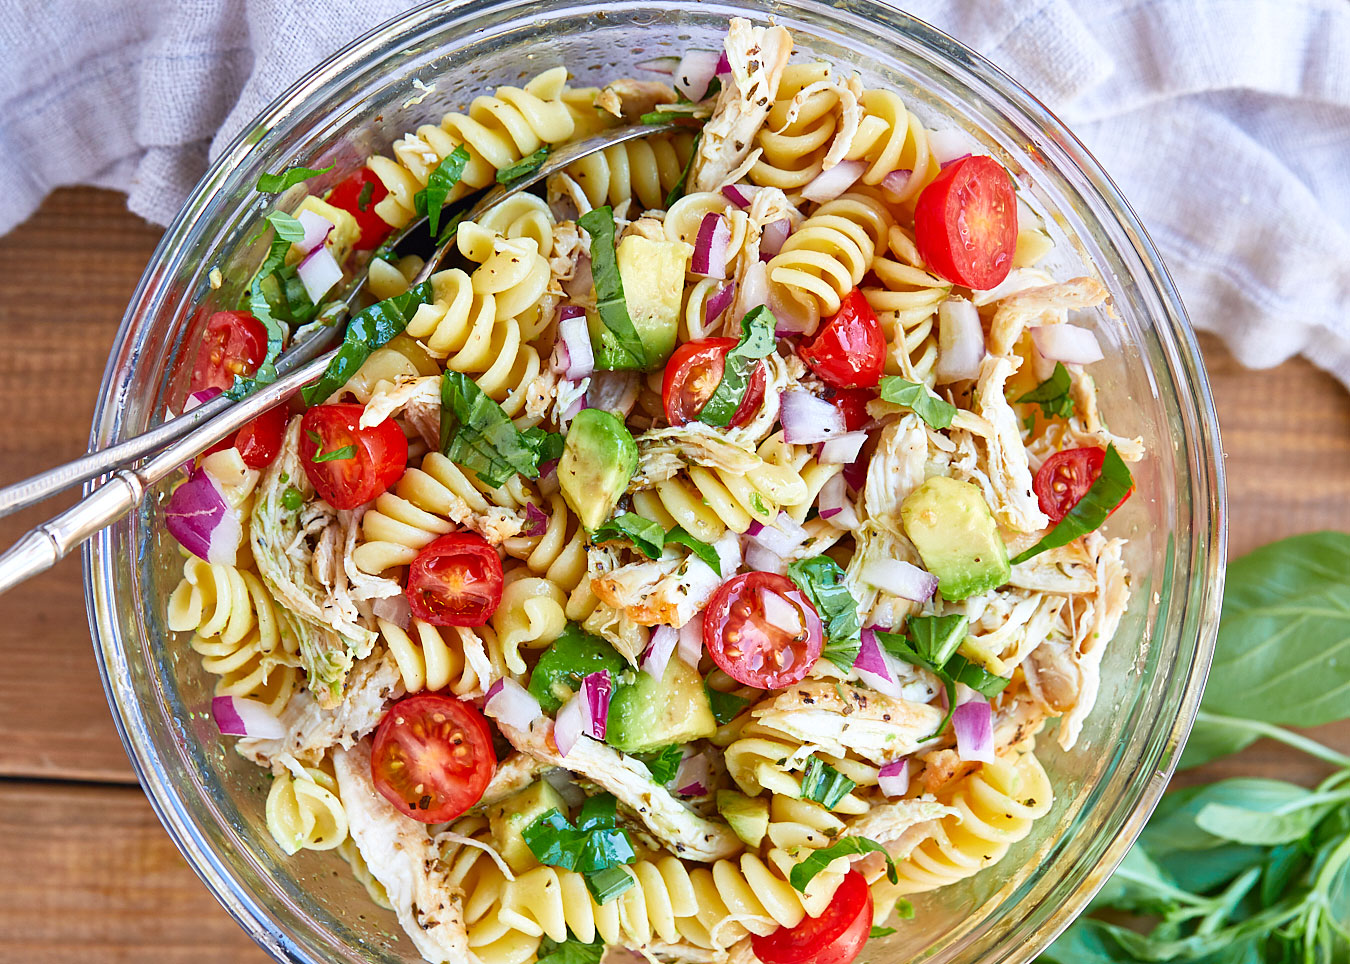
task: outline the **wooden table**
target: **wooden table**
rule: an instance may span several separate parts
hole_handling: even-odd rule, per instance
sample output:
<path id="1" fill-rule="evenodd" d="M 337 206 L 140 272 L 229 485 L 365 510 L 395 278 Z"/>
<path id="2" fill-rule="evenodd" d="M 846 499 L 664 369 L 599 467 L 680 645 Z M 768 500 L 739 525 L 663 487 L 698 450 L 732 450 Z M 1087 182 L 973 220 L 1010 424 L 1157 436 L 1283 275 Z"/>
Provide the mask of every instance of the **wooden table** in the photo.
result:
<path id="1" fill-rule="evenodd" d="M 73 558 L 0 600 L 0 962 L 39 964 L 153 960 L 166 963 L 262 962 L 266 960 L 197 881 L 162 829 L 136 784 L 113 727 L 92 657 L 78 561 Z M 0 482 L 7 483 L 83 453 L 104 362 L 121 315 L 160 232 L 127 213 L 120 195 L 89 189 L 58 191 L 32 220 L 0 241 Z M 1324 528 L 1350 528 L 1350 397 L 1333 379 L 1301 360 L 1266 371 L 1242 370 L 1214 338 L 1203 342 L 1222 422 L 1230 490 L 1231 550 L 1234 555 L 1284 535 Z M 1202 773 L 1206 778 L 1246 771 L 1311 782 L 1320 769 L 1263 742 L 1234 760 L 1214 763 Z M 6 545 L 53 509 L 49 504 L 0 522 L 0 537 Z M 1350 752 L 1350 722 L 1322 728 L 1320 737 Z"/>

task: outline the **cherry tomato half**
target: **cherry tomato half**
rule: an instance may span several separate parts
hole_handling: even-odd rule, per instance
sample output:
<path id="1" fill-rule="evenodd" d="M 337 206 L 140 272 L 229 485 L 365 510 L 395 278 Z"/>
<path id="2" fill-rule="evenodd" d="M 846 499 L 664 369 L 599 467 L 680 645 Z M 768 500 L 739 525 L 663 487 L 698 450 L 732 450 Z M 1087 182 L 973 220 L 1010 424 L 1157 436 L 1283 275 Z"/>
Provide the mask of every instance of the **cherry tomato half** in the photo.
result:
<path id="1" fill-rule="evenodd" d="M 370 428 L 359 428 L 363 407 L 359 404 L 323 404 L 310 409 L 303 416 L 300 454 L 306 474 L 323 499 L 339 511 L 353 509 L 378 497 L 404 473 L 408 450 L 406 438 L 393 420 L 388 419 Z"/>
<path id="2" fill-rule="evenodd" d="M 389 709 L 374 734 L 371 758 L 371 776 L 378 791 L 405 815 L 429 825 L 454 819 L 478 802 L 494 773 L 497 762 L 487 721 L 473 705 L 440 693 L 421 693 L 401 700 Z"/>
<path id="3" fill-rule="evenodd" d="M 267 334 L 262 323 L 246 311 L 217 311 L 210 316 L 197 352 L 189 384 L 189 394 L 211 388 L 226 389 L 232 386 L 236 375 L 251 376 L 266 356 Z"/>
<path id="4" fill-rule="evenodd" d="M 824 628 L 813 606 L 789 578 L 775 573 L 752 572 L 735 576 L 723 583 L 711 598 L 704 623 L 704 643 L 715 663 L 740 683 L 762 689 L 776 689 L 802 680 L 822 653 Z"/>
<path id="5" fill-rule="evenodd" d="M 840 310 L 828 320 L 810 341 L 803 342 L 797 352 L 824 382 L 837 389 L 870 388 L 877 385 L 883 373 L 886 349 L 886 342 L 875 314 L 860 290 L 855 288 L 842 300 Z"/>
<path id="6" fill-rule="evenodd" d="M 270 465 L 281 449 L 289 419 L 289 407 L 283 403 L 272 408 L 243 426 L 235 435 L 233 445 L 240 453 L 243 462 L 251 468 L 260 469 Z"/>
<path id="7" fill-rule="evenodd" d="M 867 403 L 877 398 L 876 392 L 868 389 L 834 389 L 828 399 L 844 415 L 846 431 L 852 432 L 861 430 L 872 420 L 866 409 Z"/>
<path id="8" fill-rule="evenodd" d="M 352 214 L 361 230 L 360 236 L 353 246 L 356 250 L 371 250 L 378 247 L 393 230 L 375 211 L 375 206 L 387 196 L 388 190 L 376 174 L 365 166 L 350 175 L 333 188 L 328 197 L 327 202 Z"/>
<path id="9" fill-rule="evenodd" d="M 673 353 L 665 368 L 662 389 L 663 408 L 668 422 L 673 426 L 683 425 L 696 420 L 723 377 L 726 354 L 738 344 L 735 338 L 711 338 L 684 343 Z M 732 418 L 730 427 L 739 426 L 750 419 L 763 401 L 766 383 L 765 368 L 761 362 L 756 364 L 742 401 Z"/>
<path id="10" fill-rule="evenodd" d="M 844 877 L 828 906 L 819 917 L 805 917 L 793 928 L 784 927 L 764 936 L 752 935 L 753 954 L 764 964 L 848 964 L 855 959 L 869 936 L 873 919 L 872 903 L 866 881 L 858 871 L 850 870 Z"/>
<path id="11" fill-rule="evenodd" d="M 1053 523 L 1058 523 L 1082 498 L 1101 473 L 1106 450 L 1095 447 L 1088 447 L 1058 452 L 1047 458 L 1033 480 L 1033 487 L 1042 510 Z M 1118 509 L 1134 490 L 1133 486 L 1112 511 Z"/>
<path id="12" fill-rule="evenodd" d="M 951 163 L 919 194 L 915 209 L 916 244 L 921 257 L 933 271 L 947 280 L 978 290 L 993 288 L 1005 279 L 1011 269 L 1017 236 L 1017 214 L 1015 190 L 1008 172 L 991 157 L 976 155 Z"/>
<path id="13" fill-rule="evenodd" d="M 503 585 L 503 571 L 497 551 L 482 537 L 473 533 L 454 533 L 437 539 L 423 549 L 410 566 L 405 594 L 408 599 L 413 615 L 432 625 L 445 626 L 482 626 L 494 614 L 501 600 Z"/>

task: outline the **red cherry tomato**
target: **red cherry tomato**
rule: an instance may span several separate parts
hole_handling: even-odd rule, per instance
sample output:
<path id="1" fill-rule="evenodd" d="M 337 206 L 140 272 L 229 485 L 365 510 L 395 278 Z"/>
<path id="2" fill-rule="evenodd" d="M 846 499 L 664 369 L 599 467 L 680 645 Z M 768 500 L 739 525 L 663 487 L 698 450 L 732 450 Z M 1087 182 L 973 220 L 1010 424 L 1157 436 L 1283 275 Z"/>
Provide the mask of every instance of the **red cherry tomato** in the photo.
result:
<path id="1" fill-rule="evenodd" d="M 859 431 L 870 422 L 871 418 L 866 409 L 867 403 L 877 398 L 877 393 L 867 389 L 835 389 L 828 399 L 843 413 L 847 432 Z"/>
<path id="2" fill-rule="evenodd" d="M 281 449 L 289 419 L 289 410 L 287 404 L 280 404 L 267 411 L 242 427 L 234 438 L 234 446 L 240 453 L 243 462 L 251 468 L 260 469 L 270 465 Z"/>
<path id="3" fill-rule="evenodd" d="M 738 344 L 735 338 L 711 338 L 684 343 L 673 353 L 665 368 L 662 389 L 662 400 L 667 421 L 673 426 L 683 425 L 696 420 L 723 377 L 726 354 Z M 741 403 L 732 418 L 730 427 L 739 426 L 750 419 L 763 401 L 766 377 L 763 364 L 757 362 Z"/>
<path id="4" fill-rule="evenodd" d="M 856 958 L 870 934 L 873 920 L 873 909 L 868 887 L 862 875 L 857 870 L 850 870 L 841 882 L 830 903 L 819 917 L 805 917 L 793 928 L 784 927 L 764 936 L 752 935 L 753 954 L 764 964 L 848 964 Z"/>
<path id="5" fill-rule="evenodd" d="M 246 311 L 217 311 L 210 316 L 201 342 L 198 346 L 194 366 L 189 383 L 189 394 L 210 388 L 227 389 L 231 387 L 236 375 L 251 376 L 266 356 L 267 333 L 262 323 Z"/>
<path id="6" fill-rule="evenodd" d="M 704 643 L 715 663 L 740 683 L 762 689 L 780 688 L 802 680 L 822 653 L 823 627 L 814 607 L 786 576 L 765 572 L 752 572 L 735 576 L 723 583 L 710 600 L 704 623 Z"/>
<path id="7" fill-rule="evenodd" d="M 406 438 L 393 420 L 388 419 L 371 428 L 358 428 L 363 406 L 359 404 L 323 404 L 310 409 L 303 416 L 300 454 L 306 475 L 324 500 L 338 510 L 353 509 L 378 497 L 403 474 L 406 467 L 408 447 Z"/>
<path id="8" fill-rule="evenodd" d="M 423 823 L 434 824 L 454 819 L 478 802 L 495 771 L 497 762 L 487 721 L 473 705 L 440 693 L 423 693 L 402 699 L 388 710 L 374 735 L 371 758 L 371 776 L 378 791 L 404 814 Z"/>
<path id="9" fill-rule="evenodd" d="M 916 244 L 921 257 L 933 271 L 947 280 L 975 289 L 991 289 L 1005 279 L 1011 269 L 1017 236 L 1017 215 L 1015 190 L 1008 172 L 991 157 L 976 155 L 951 163 L 919 195 L 915 209 Z"/>
<path id="10" fill-rule="evenodd" d="M 501 600 L 503 585 L 503 571 L 497 551 L 482 537 L 473 533 L 454 533 L 439 538 L 424 548 L 410 566 L 405 593 L 414 616 L 430 624 L 441 626 L 482 626 L 493 615 Z"/>
<path id="11" fill-rule="evenodd" d="M 1057 524 L 1082 498 L 1101 473 L 1106 450 L 1096 447 L 1059 451 L 1046 459 L 1032 482 L 1042 511 Z M 1112 510 L 1112 514 L 1135 491 L 1132 485 L 1130 490 Z"/>
<path id="12" fill-rule="evenodd" d="M 860 290 L 855 288 L 842 300 L 840 310 L 826 322 L 813 338 L 799 346 L 798 353 L 827 385 L 838 389 L 869 388 L 877 385 L 883 373 L 886 348 L 886 342 L 875 314 Z"/>
<path id="13" fill-rule="evenodd" d="M 360 237 L 353 246 L 355 250 L 370 250 L 378 247 L 393 230 L 375 211 L 375 206 L 387 196 L 388 191 L 377 175 L 368 168 L 363 167 L 350 175 L 333 188 L 328 197 L 327 202 L 352 214 L 361 230 Z"/>

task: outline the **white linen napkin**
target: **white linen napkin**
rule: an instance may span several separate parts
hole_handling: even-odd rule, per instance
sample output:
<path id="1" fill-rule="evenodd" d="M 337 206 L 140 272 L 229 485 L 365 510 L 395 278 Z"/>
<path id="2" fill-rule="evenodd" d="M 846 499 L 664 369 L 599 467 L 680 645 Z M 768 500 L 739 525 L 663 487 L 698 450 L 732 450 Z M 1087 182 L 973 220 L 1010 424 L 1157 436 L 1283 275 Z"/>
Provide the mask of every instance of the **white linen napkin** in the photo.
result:
<path id="1" fill-rule="evenodd" d="M 1117 181 L 1158 244 L 1197 327 L 1219 333 L 1243 364 L 1265 368 L 1301 352 L 1350 386 L 1350 99 L 1350 4 L 1337 0 L 905 0 L 896 4 L 987 55 L 1063 118 Z M 39 5 L 0 0 L 0 116 L 0 233 L 20 223 L 56 186 L 85 183 L 125 190 L 133 212 L 167 224 L 211 157 L 278 93 L 344 43 L 413 4 L 394 0 L 51 0 Z"/>

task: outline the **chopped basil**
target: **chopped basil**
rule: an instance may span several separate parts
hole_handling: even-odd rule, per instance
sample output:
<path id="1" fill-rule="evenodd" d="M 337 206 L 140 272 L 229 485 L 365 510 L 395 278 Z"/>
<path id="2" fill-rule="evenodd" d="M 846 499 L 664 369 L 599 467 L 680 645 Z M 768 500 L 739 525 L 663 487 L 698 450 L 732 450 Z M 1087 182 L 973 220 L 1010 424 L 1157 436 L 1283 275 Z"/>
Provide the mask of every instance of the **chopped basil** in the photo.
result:
<path id="1" fill-rule="evenodd" d="M 881 379 L 880 388 L 880 397 L 884 401 L 909 407 L 929 426 L 938 429 L 949 428 L 957 411 L 956 407 L 935 395 L 924 384 L 911 382 L 897 376 L 886 376 Z"/>
<path id="2" fill-rule="evenodd" d="M 695 135 L 692 143 L 690 156 L 683 169 L 679 179 L 672 187 L 665 200 L 665 205 L 668 210 L 677 200 L 684 196 L 687 180 L 694 161 L 697 156 L 703 132 L 699 130 Z"/>
<path id="3" fill-rule="evenodd" d="M 322 403 L 345 385 L 374 351 L 402 332 L 418 307 L 433 300 L 434 294 L 431 282 L 422 282 L 402 294 L 377 303 L 359 312 L 349 321 L 342 345 L 319 379 L 301 391 L 305 401 L 310 406 Z"/>
<path id="4" fill-rule="evenodd" d="M 710 687 L 705 684 L 705 688 L 716 723 L 720 726 L 730 722 L 749 704 L 750 700 L 733 693 L 721 692 Z"/>
<path id="5" fill-rule="evenodd" d="M 636 881 L 632 873 L 619 866 L 584 875 L 583 878 L 595 901 L 602 906 L 636 885 Z"/>
<path id="6" fill-rule="evenodd" d="M 633 885 L 632 877 L 619 869 L 625 864 L 633 863 L 637 858 L 631 839 L 626 831 L 617 827 L 615 798 L 607 793 L 587 799 L 581 810 L 575 827 L 556 809 L 551 809 L 522 829 L 522 837 L 540 864 L 559 867 L 582 874 L 597 901 L 604 904 Z M 615 869 L 629 880 L 626 885 L 613 873 Z"/>
<path id="7" fill-rule="evenodd" d="M 612 518 L 595 529 L 592 533 L 592 541 L 597 542 L 628 539 L 636 548 L 650 559 L 658 559 L 662 553 L 665 535 L 664 531 L 659 524 L 634 513 L 624 512 Z"/>
<path id="8" fill-rule="evenodd" d="M 906 629 L 913 642 L 914 650 L 922 657 L 938 668 L 943 667 L 956 651 L 966 634 L 970 622 L 965 614 L 956 613 L 947 615 L 911 615 L 906 622 Z"/>
<path id="9" fill-rule="evenodd" d="M 821 655 L 845 672 L 852 666 L 861 648 L 861 630 L 856 601 L 844 583 L 844 572 L 834 560 L 824 554 L 795 562 L 788 566 L 787 574 L 812 604 L 823 621 L 826 641 Z"/>
<path id="10" fill-rule="evenodd" d="M 896 933 L 896 928 L 888 927 L 873 926 L 870 930 L 869 935 L 869 939 L 883 938 L 892 934 Z M 542 961 L 545 959 L 541 956 L 539 960 Z"/>
<path id="11" fill-rule="evenodd" d="M 908 662 L 926 669 L 935 674 L 946 686 L 948 694 L 948 712 L 933 735 L 939 735 L 945 728 L 955 708 L 955 685 L 959 683 L 969 687 L 988 699 L 996 696 L 1010 683 L 1010 679 L 991 673 L 958 653 L 952 653 L 940 664 L 924 655 L 921 647 L 932 644 L 916 642 L 914 638 L 892 633 L 876 632 L 878 641 L 887 651 Z M 912 634 L 915 630 L 912 624 L 923 617 L 910 617 L 906 626 Z M 931 619 L 952 617 L 927 617 Z M 964 637 L 964 626 L 960 634 Z M 927 633 L 921 628 L 919 633 Z M 941 644 L 944 650 L 947 644 Z"/>
<path id="12" fill-rule="evenodd" d="M 706 120 L 711 114 L 711 108 L 707 106 L 690 101 L 686 98 L 682 103 L 662 105 L 659 109 L 645 113 L 640 117 L 640 121 L 645 124 L 662 124 L 685 120 L 701 122 Z"/>
<path id="13" fill-rule="evenodd" d="M 576 624 L 569 621 L 561 634 L 543 652 L 530 675 L 528 689 L 546 713 L 553 714 L 579 689 L 585 676 L 597 672 L 603 672 L 612 679 L 627 669 L 628 663 L 607 641 L 584 631 Z"/>
<path id="14" fill-rule="evenodd" d="M 708 543 L 698 539 L 690 534 L 683 528 L 677 525 L 665 534 L 664 541 L 666 545 L 676 543 L 690 549 L 696 556 L 710 567 L 719 577 L 722 575 L 720 558 L 715 548 Z"/>
<path id="15" fill-rule="evenodd" d="M 645 753 L 635 754 L 636 758 L 644 764 L 651 774 L 653 781 L 661 785 L 666 785 L 675 777 L 683 757 L 683 747 L 678 744 L 672 744 L 657 750 Z"/>
<path id="16" fill-rule="evenodd" d="M 310 460 L 315 463 L 320 463 L 332 461 L 343 461 L 353 459 L 356 453 L 355 445 L 350 444 L 333 450 L 325 452 L 317 452 Z"/>
<path id="17" fill-rule="evenodd" d="M 747 387 L 758 361 L 774 351 L 776 319 L 766 306 L 761 305 L 748 312 L 741 320 L 742 334 L 739 343 L 725 355 L 721 379 L 698 415 L 699 421 L 718 427 L 728 427 L 743 401 Z"/>
<path id="18" fill-rule="evenodd" d="M 393 246 L 392 242 L 385 242 L 374 251 L 372 257 L 376 260 L 381 260 L 393 264 L 398 260 L 399 256 Z"/>
<path id="19" fill-rule="evenodd" d="M 577 940 L 569 930 L 567 939 L 562 942 L 557 942 L 546 936 L 542 939 L 537 954 L 536 964 L 598 964 L 605 953 L 606 945 L 602 937 L 589 944 Z"/>
<path id="20" fill-rule="evenodd" d="M 1070 395 L 1071 380 L 1069 374 L 1062 363 L 1056 362 L 1052 375 L 1034 388 L 1016 399 L 1016 403 L 1033 403 L 1038 404 L 1044 417 L 1048 419 L 1056 417 L 1071 417 L 1075 410 L 1074 403 Z"/>
<path id="21" fill-rule="evenodd" d="M 256 188 L 259 192 L 275 194 L 283 192 L 291 187 L 312 177 L 326 173 L 332 170 L 332 166 L 321 169 L 313 169 L 301 166 L 286 168 L 281 174 L 264 173 L 259 177 Z"/>
<path id="22" fill-rule="evenodd" d="M 557 460 L 562 454 L 565 443 L 565 436 L 557 432 L 550 432 L 533 426 L 523 432 L 522 436 L 528 444 L 537 449 L 539 466 L 548 462 Z"/>
<path id="23" fill-rule="evenodd" d="M 544 144 L 539 148 L 515 163 L 498 170 L 496 174 L 496 179 L 499 184 L 508 185 L 537 171 L 552 151 L 552 145 Z"/>
<path id="24" fill-rule="evenodd" d="M 297 219 L 285 212 L 275 211 L 265 217 L 275 233 L 267 255 L 251 280 L 245 306 L 263 325 L 267 333 L 267 344 L 264 358 L 253 376 L 246 378 L 237 375 L 233 384 L 225 394 L 234 399 L 242 398 L 255 389 L 275 381 L 277 377 L 275 363 L 284 345 L 288 332 L 284 319 L 274 316 L 273 301 L 264 289 L 266 283 L 274 296 L 285 293 L 284 279 L 279 281 L 275 276 L 284 268 L 284 261 L 292 243 L 304 238 L 304 229 Z"/>
<path id="25" fill-rule="evenodd" d="M 499 405 L 494 401 L 464 372 L 447 371 L 442 375 L 441 396 L 441 452 L 453 461 L 475 472 L 485 484 L 495 487 L 503 485 L 519 472 L 529 478 L 538 478 L 541 449 L 545 449 L 549 434 L 541 431 L 521 433 Z"/>
<path id="26" fill-rule="evenodd" d="M 940 736 L 946 728 L 951 719 L 956 707 L 956 687 L 955 682 L 947 670 L 934 664 L 916 651 L 912 642 L 905 635 L 880 631 L 875 632 L 878 643 L 889 653 L 911 664 L 925 669 L 932 673 L 943 683 L 947 699 L 947 709 L 944 717 L 932 733 L 925 737 L 921 742 Z"/>
<path id="27" fill-rule="evenodd" d="M 1010 679 L 989 672 L 983 667 L 971 662 L 959 653 L 951 657 L 945 669 L 955 683 L 960 683 L 978 692 L 988 699 L 996 696 L 1010 684 Z"/>
<path id="28" fill-rule="evenodd" d="M 1017 555 L 1011 561 L 1015 566 L 1045 551 L 1065 545 L 1101 526 L 1109 515 L 1133 490 L 1134 484 L 1131 474 L 1116 450 L 1113 443 L 1106 450 L 1100 474 L 1088 490 L 1051 531 L 1033 546 Z"/>
<path id="29" fill-rule="evenodd" d="M 367 211 L 370 203 L 373 198 L 374 188 L 374 183 L 368 180 L 363 183 L 357 198 L 357 206 L 359 211 L 363 213 Z"/>
<path id="30" fill-rule="evenodd" d="M 426 188 L 414 194 L 414 206 L 417 212 L 426 214 L 431 234 L 437 233 L 442 210 L 450 193 L 459 182 L 470 156 L 465 145 L 460 144 L 437 164 L 436 168 L 429 174 Z"/>
<path id="31" fill-rule="evenodd" d="M 630 356 L 636 369 L 646 369 L 648 362 L 646 349 L 629 315 L 615 249 L 613 212 L 610 205 L 593 209 L 579 218 L 577 223 L 590 235 L 591 260 L 593 283 L 597 301 L 596 309 L 604 325 L 615 340 L 615 352 Z"/>
<path id="32" fill-rule="evenodd" d="M 802 777 L 800 794 L 801 798 L 816 802 L 828 809 L 833 809 L 858 785 L 813 754 L 808 760 Z"/>
<path id="33" fill-rule="evenodd" d="M 455 235 L 460 224 L 468 211 L 461 211 L 453 216 L 447 223 L 444 229 L 436 241 L 437 246 L 442 246 L 448 243 Z"/>
<path id="34" fill-rule="evenodd" d="M 800 892 L 804 892 L 811 879 L 839 857 L 859 855 L 875 852 L 881 853 L 885 858 L 887 866 L 887 877 L 893 883 L 898 883 L 898 878 L 893 859 L 882 845 L 866 837 L 853 836 L 843 838 L 830 846 L 812 851 L 806 858 L 794 866 L 789 875 L 789 883 Z"/>

